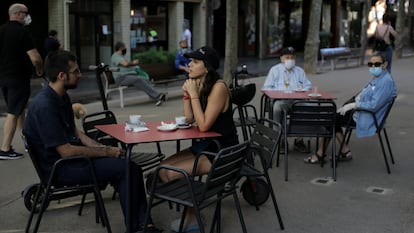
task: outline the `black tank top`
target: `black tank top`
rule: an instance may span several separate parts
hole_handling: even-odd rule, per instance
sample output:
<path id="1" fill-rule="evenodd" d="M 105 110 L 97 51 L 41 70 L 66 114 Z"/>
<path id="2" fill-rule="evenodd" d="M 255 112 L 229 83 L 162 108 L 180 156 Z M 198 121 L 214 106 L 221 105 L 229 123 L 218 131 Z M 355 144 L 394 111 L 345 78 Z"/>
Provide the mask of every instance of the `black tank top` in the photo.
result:
<path id="1" fill-rule="evenodd" d="M 210 131 L 219 132 L 222 136 L 215 139 L 219 141 L 219 142 L 222 148 L 223 148 L 238 144 L 238 137 L 236 128 L 234 123 L 233 118 L 232 106 L 229 97 L 228 109 L 224 112 L 220 113 L 216 120 L 210 129 Z M 200 99 L 203 111 L 205 111 L 207 106 L 207 98 L 209 97 L 202 96 Z M 226 86 L 227 87 L 226 83 L 223 82 Z"/>

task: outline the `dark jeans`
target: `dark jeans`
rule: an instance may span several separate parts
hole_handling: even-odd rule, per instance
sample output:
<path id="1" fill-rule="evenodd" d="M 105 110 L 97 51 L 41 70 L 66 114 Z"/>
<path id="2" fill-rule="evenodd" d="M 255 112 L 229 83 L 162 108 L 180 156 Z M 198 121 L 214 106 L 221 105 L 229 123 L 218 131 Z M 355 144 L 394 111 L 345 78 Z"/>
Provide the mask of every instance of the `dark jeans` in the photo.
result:
<path id="1" fill-rule="evenodd" d="M 92 160 L 95 170 L 98 184 L 103 184 L 110 183 L 115 184 L 115 187 L 119 193 L 120 202 L 124 216 L 126 216 L 126 199 L 127 193 L 126 170 L 126 163 L 125 159 L 111 158 L 103 157 L 105 158 L 97 158 Z M 131 163 L 131 207 L 132 229 L 137 232 L 140 224 L 141 226 L 144 222 L 147 203 L 142 172 L 141 168 L 135 164 Z M 59 173 L 57 180 L 58 184 L 66 185 L 87 184 L 92 182 L 87 166 L 86 162 L 82 161 L 83 162 L 73 162 L 62 168 Z"/>

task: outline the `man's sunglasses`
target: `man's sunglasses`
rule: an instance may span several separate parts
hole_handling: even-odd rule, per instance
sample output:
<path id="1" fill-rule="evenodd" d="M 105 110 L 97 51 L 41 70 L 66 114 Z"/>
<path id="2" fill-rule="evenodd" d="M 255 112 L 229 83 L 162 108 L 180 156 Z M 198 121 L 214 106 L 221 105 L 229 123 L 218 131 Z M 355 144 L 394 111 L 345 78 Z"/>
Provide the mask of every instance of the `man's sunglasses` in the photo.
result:
<path id="1" fill-rule="evenodd" d="M 373 62 L 375 63 L 371 62 L 368 62 L 368 67 L 374 67 L 372 66 L 379 67 L 384 63 L 382 62 Z"/>

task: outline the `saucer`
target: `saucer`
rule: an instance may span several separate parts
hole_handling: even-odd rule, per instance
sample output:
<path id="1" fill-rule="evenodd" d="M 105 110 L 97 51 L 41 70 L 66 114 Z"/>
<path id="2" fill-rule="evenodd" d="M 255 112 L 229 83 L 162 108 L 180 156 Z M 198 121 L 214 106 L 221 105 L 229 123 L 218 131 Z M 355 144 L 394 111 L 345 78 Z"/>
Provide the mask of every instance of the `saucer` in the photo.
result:
<path id="1" fill-rule="evenodd" d="M 192 127 L 192 125 L 190 124 L 187 124 L 183 125 L 177 125 L 177 128 L 180 129 L 187 129 Z"/>
<path id="2" fill-rule="evenodd" d="M 175 131 L 177 129 L 177 125 L 175 124 L 166 124 L 158 126 L 157 125 L 157 129 L 160 131 Z"/>
<path id="3" fill-rule="evenodd" d="M 306 92 L 306 90 L 304 89 L 296 89 L 295 92 Z"/>
<path id="4" fill-rule="evenodd" d="M 311 93 L 307 95 L 310 97 L 321 97 L 321 94 L 317 93 Z"/>

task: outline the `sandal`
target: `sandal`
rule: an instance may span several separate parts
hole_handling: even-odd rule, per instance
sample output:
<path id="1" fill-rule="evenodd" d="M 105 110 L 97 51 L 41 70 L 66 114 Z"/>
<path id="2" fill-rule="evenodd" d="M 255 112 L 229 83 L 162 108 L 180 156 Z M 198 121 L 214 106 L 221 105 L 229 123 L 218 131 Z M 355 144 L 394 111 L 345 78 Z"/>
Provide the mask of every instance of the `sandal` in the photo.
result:
<path id="1" fill-rule="evenodd" d="M 339 160 L 337 161 L 348 161 L 352 160 L 352 158 L 351 151 L 349 150 L 346 152 L 340 152 L 337 159 Z"/>
<path id="2" fill-rule="evenodd" d="M 318 159 L 314 160 L 312 155 L 304 159 L 304 162 L 308 164 L 319 164 L 322 160 L 323 159 L 322 156 L 318 155 L 320 154 L 315 153 L 315 155 L 317 158 Z"/>

